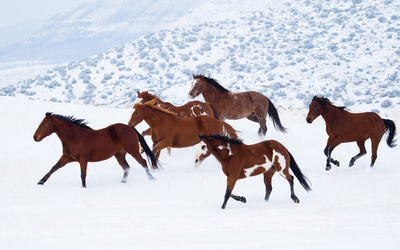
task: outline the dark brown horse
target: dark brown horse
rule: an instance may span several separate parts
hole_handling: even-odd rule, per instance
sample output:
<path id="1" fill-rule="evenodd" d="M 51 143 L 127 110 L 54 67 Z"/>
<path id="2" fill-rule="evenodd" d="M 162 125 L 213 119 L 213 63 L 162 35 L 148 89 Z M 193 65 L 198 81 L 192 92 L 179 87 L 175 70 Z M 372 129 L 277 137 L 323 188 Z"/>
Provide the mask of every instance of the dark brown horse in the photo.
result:
<path id="1" fill-rule="evenodd" d="M 132 115 L 129 124 L 134 126 L 144 120 L 150 126 L 152 135 L 153 147 L 153 152 L 158 160 L 158 158 L 161 150 L 165 148 L 182 148 L 192 146 L 200 142 L 199 135 L 206 134 L 221 134 L 226 135 L 232 138 L 237 138 L 236 131 L 228 124 L 213 117 L 207 115 L 203 115 L 185 118 L 179 117 L 174 113 L 154 104 L 154 100 L 143 104 L 138 103 L 134 106 Z"/>
<path id="2" fill-rule="evenodd" d="M 152 164 L 153 168 L 157 168 L 157 162 L 153 154 L 143 138 L 134 127 L 122 124 L 114 124 L 99 130 L 94 130 L 87 126 L 85 121 L 81 119 L 77 119 L 71 116 L 64 116 L 51 113 L 46 113 L 45 117 L 37 129 L 33 137 L 35 141 L 39 141 L 55 132 L 62 142 L 63 154 L 59 160 L 44 177 L 40 180 L 38 184 L 43 185 L 53 173 L 68 163 L 73 162 L 79 162 L 81 171 L 82 186 L 86 188 L 86 177 L 87 163 L 105 160 L 113 156 L 117 159 L 124 171 L 122 182 L 126 182 L 130 167 L 125 158 L 126 153 L 129 153 L 137 162 L 143 166 L 150 180 L 155 179 L 150 173 L 145 160 L 142 157 L 139 151 L 139 141 Z"/>
<path id="3" fill-rule="evenodd" d="M 293 157 L 283 145 L 276 141 L 270 140 L 251 145 L 244 144 L 241 140 L 233 139 L 218 135 L 202 135 L 200 137 L 203 143 L 201 151 L 197 156 L 200 161 L 209 154 L 213 154 L 222 165 L 222 169 L 227 178 L 227 187 L 222 208 L 225 209 L 228 199 L 231 197 L 237 201 L 246 202 L 245 197 L 235 195 L 231 193 L 237 181 L 237 180 L 261 174 L 263 174 L 266 191 L 265 200 L 268 201 L 272 190 L 272 176 L 277 172 L 290 183 L 291 198 L 295 203 L 299 203 L 299 199 L 294 192 L 294 186 L 293 177 L 289 172 L 289 167 L 306 191 L 311 190 L 308 179 L 303 175 Z"/>
<path id="4" fill-rule="evenodd" d="M 394 139 L 396 126 L 392 120 L 383 119 L 377 114 L 373 112 L 357 113 L 351 113 L 345 110 L 344 107 L 335 107 L 328 98 L 314 96 L 309 106 L 309 111 L 306 120 L 308 123 L 312 123 L 320 114 L 326 122 L 326 131 L 329 137 L 324 152 L 327 157 L 326 170 L 331 170 L 331 162 L 337 166 L 340 165 L 338 161 L 334 160 L 331 156 L 333 149 L 343 142 L 356 142 L 360 150 L 360 153 L 351 158 L 349 165 L 351 167 L 357 159 L 366 154 L 365 143 L 366 139 L 371 139 L 372 151 L 371 168 L 373 166 L 377 157 L 377 152 L 378 146 L 384 133 L 388 131 L 387 144 L 390 148 L 396 146 Z"/>
<path id="5" fill-rule="evenodd" d="M 266 121 L 267 114 L 270 116 L 276 129 L 282 132 L 287 131 L 282 125 L 277 110 L 271 101 L 266 97 L 258 92 L 252 91 L 233 93 L 221 86 L 215 79 L 207 77 L 203 75 L 193 75 L 194 80 L 193 80 L 191 89 L 189 92 L 189 97 L 194 98 L 201 94 L 204 96 L 205 101 L 213 104 L 220 120 L 232 119 L 237 119 L 246 118 L 252 121 L 260 124 L 260 128 L 258 132 L 259 135 L 265 136 L 267 130 Z"/>
<path id="6" fill-rule="evenodd" d="M 174 113 L 178 116 L 184 118 L 190 117 L 194 116 L 205 115 L 213 116 L 218 119 L 218 117 L 214 113 L 213 108 L 211 104 L 198 101 L 191 101 L 181 106 L 176 106 L 168 102 L 165 102 L 155 95 L 151 94 L 147 91 L 141 92 L 137 91 L 137 98 L 134 104 L 139 103 L 143 104 L 149 101 L 153 101 L 154 99 L 154 104 L 162 107 Z M 142 132 L 143 136 L 147 135 L 151 135 L 151 130 L 150 128 Z"/>

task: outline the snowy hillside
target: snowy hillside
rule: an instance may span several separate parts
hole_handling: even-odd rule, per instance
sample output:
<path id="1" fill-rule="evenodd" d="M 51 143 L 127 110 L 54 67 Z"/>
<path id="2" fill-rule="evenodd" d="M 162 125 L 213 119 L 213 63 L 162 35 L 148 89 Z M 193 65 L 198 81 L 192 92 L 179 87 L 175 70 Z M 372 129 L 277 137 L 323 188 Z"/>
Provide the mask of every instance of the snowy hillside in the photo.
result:
<path id="1" fill-rule="evenodd" d="M 259 10 L 247 15 L 233 17 L 228 15 L 223 19 L 158 31 L 141 37 L 107 51 L 85 59 L 58 66 L 33 78 L 0 89 L 0 95 L 25 97 L 37 100 L 110 106 L 115 107 L 130 107 L 136 96 L 136 90 L 148 90 L 161 96 L 161 98 L 179 104 L 187 101 L 186 92 L 190 89 L 191 73 L 210 75 L 218 80 L 225 87 L 233 91 L 256 90 L 266 95 L 279 106 L 287 108 L 304 108 L 315 94 L 326 96 L 339 105 L 345 105 L 351 110 L 373 110 L 383 112 L 394 109 L 400 104 L 400 47 L 400 7 L 397 1 L 375 1 L 371 0 L 359 1 L 313 1 L 304 0 L 285 2 L 268 6 L 260 6 Z M 227 3 L 238 8 L 232 1 Z M 215 10 L 209 12 L 215 16 Z"/>

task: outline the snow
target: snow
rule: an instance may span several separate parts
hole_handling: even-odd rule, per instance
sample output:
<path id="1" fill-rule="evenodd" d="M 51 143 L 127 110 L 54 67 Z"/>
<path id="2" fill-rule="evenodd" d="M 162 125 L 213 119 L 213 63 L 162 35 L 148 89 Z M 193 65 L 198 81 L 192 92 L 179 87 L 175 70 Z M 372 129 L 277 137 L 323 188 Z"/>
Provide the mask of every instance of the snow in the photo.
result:
<path id="1" fill-rule="evenodd" d="M 374 168 L 370 168 L 370 141 L 366 143 L 367 154 L 349 168 L 347 163 L 359 151 L 355 143 L 342 144 L 333 151 L 332 156 L 342 164 L 325 172 L 325 157 L 323 153 L 327 138 L 324 121 L 321 116 L 310 125 L 304 121 L 313 95 L 325 95 L 337 106 L 347 106 L 351 112 L 376 111 L 383 118 L 392 120 L 400 127 L 399 26 L 399 5 L 397 1 L 358 0 L 238 1 L 228 0 L 172 1 L 174 8 L 170 13 L 165 1 L 143 1 L 132 7 L 129 0 L 119 0 L 114 6 L 113 1 L 104 1 L 100 4 L 86 4 L 50 19 L 41 31 L 28 39 L 0 51 L 5 58 L 0 66 L 0 120 L 3 142 L 0 146 L 0 245 L 2 249 L 264 249 L 397 249 L 400 242 L 400 161 L 399 146 L 390 149 L 382 138 Z M 193 171 L 196 146 L 161 153 L 162 171 L 152 171 L 157 181 L 149 181 L 142 167 L 133 158 L 127 157 L 132 169 L 126 183 L 121 183 L 123 172 L 115 159 L 89 164 L 86 189 L 82 188 L 78 163 L 72 163 L 53 174 L 43 186 L 35 185 L 61 157 L 61 143 L 55 134 L 38 143 L 31 138 L 47 111 L 86 119 L 91 127 L 98 129 L 117 122 L 128 123 L 137 90 L 158 94 L 162 100 L 181 105 L 187 102 L 192 74 L 210 75 L 231 91 L 255 90 L 264 94 L 275 104 L 288 133 L 279 133 L 274 129 L 271 120 L 267 120 L 268 131 L 265 138 L 277 140 L 287 147 L 303 172 L 312 183 L 312 191 L 307 193 L 296 179 L 295 191 L 301 203 L 292 203 L 288 182 L 277 173 L 273 179 L 273 190 L 269 202 L 264 201 L 265 189 L 261 175 L 238 181 L 233 193 L 247 197 L 246 205 L 230 199 L 225 210 L 220 209 L 226 189 L 226 178 L 218 161 L 212 155 Z M 240 132 L 238 136 L 248 144 L 260 142 L 257 124 L 244 120 L 227 121 Z M 57 65 L 51 64 L 64 59 L 66 55 L 76 59 Z M 98 50 L 102 45 L 112 49 L 94 53 L 89 49 Z M 140 132 L 146 129 L 147 125 L 143 123 L 136 126 Z M 137 19 L 129 13 L 140 14 Z"/>
<path id="2" fill-rule="evenodd" d="M 52 175 L 43 186 L 35 185 L 61 156 L 61 144 L 55 134 L 38 143 L 31 137 L 47 111 L 86 119 L 91 127 L 98 129 L 113 123 L 129 121 L 131 108 L 109 108 L 35 101 L 10 97 L 0 97 L 3 142 L 0 147 L 1 176 L 0 239 L 2 248 L 7 249 L 241 249 L 376 249 L 397 249 L 400 242 L 400 188 L 399 184 L 400 172 L 398 148 L 390 149 L 383 139 L 380 145 L 376 165 L 372 170 L 369 166 L 370 156 L 370 143 L 366 145 L 368 154 L 358 160 L 352 168 L 347 167 L 349 159 L 359 151 L 355 143 L 343 144 L 333 151 L 333 157 L 341 162 L 341 167 L 326 171 L 323 150 L 327 138 L 323 118 L 317 118 L 312 125 L 305 123 L 307 110 L 279 110 L 283 125 L 288 127 L 288 134 L 279 133 L 274 130 L 270 120 L 266 139 L 276 139 L 285 145 L 293 155 L 303 172 L 312 182 L 312 191 L 308 193 L 295 180 L 295 191 L 300 200 L 299 204 L 292 203 L 288 183 L 277 173 L 273 179 L 273 190 L 269 202 L 264 202 L 265 189 L 261 175 L 238 181 L 233 193 L 247 197 L 246 205 L 230 199 L 225 210 L 220 209 L 225 191 L 226 179 L 217 160 L 210 155 L 195 171 L 190 171 L 194 165 L 193 157 L 197 148 L 173 149 L 170 157 L 165 151 L 160 155 L 164 170 L 151 172 L 158 180 L 149 181 L 143 169 L 129 156 L 131 171 L 126 184 L 120 183 L 123 173 L 115 159 L 89 164 L 86 189 L 81 188 L 80 173 L 78 163 L 71 163 Z M 244 119 L 228 122 L 240 132 L 239 136 L 248 144 L 262 140 L 257 135 L 258 125 Z M 387 117 L 400 124 L 399 113 Z M 141 123 L 137 128 L 141 131 L 148 127 Z"/>

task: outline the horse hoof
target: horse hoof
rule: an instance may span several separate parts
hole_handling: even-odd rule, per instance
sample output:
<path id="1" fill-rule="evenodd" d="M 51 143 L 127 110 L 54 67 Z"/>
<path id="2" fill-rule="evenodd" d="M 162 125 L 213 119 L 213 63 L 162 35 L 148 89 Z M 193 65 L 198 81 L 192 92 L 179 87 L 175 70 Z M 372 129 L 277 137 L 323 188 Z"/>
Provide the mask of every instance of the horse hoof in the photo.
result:
<path id="1" fill-rule="evenodd" d="M 122 178 L 121 183 L 126 183 L 126 181 L 127 180 L 123 179 Z"/>
<path id="2" fill-rule="evenodd" d="M 294 202 L 295 203 L 299 203 L 300 202 L 297 196 L 296 196 L 292 197 L 292 198 Z"/>
<path id="3" fill-rule="evenodd" d="M 340 167 L 340 165 L 339 161 L 334 161 L 334 164 L 338 167 Z"/>
<path id="4" fill-rule="evenodd" d="M 331 168 L 331 166 L 326 166 L 326 171 L 329 171 Z"/>
<path id="5" fill-rule="evenodd" d="M 241 200 L 240 201 L 244 203 L 248 202 L 247 201 L 245 197 L 241 197 Z"/>

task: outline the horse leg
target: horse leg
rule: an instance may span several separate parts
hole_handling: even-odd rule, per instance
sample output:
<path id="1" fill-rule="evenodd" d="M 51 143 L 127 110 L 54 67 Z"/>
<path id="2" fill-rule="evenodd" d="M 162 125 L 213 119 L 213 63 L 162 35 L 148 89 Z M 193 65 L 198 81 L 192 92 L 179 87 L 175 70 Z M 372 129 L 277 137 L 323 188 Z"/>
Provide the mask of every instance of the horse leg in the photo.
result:
<path id="1" fill-rule="evenodd" d="M 331 157 L 332 150 L 340 143 L 334 144 L 334 140 L 329 137 L 328 140 L 326 147 L 324 150 L 324 154 L 327 156 L 327 160 L 326 169 L 327 171 L 331 169 L 331 165 L 330 164 L 331 162 L 338 167 L 340 166 L 340 165 L 339 161 L 335 160 Z"/>
<path id="2" fill-rule="evenodd" d="M 227 188 L 225 193 L 224 200 L 223 204 L 221 208 L 224 209 L 225 209 L 228 199 L 231 197 L 232 193 L 232 191 L 236 183 L 237 180 L 238 179 L 231 176 L 228 176 L 227 181 Z"/>
<path id="3" fill-rule="evenodd" d="M 53 173 L 59 169 L 67 164 L 67 163 L 72 162 L 72 160 L 64 156 L 61 156 L 61 158 L 59 160 L 50 170 L 37 184 L 39 185 L 43 185 Z"/>
<path id="4" fill-rule="evenodd" d="M 245 203 L 247 202 L 246 198 L 242 196 L 238 196 L 233 194 L 232 193 L 230 197 L 236 200 L 237 201 L 239 201 Z"/>
<path id="5" fill-rule="evenodd" d="M 264 176 L 264 182 L 266 189 L 265 201 L 269 201 L 269 198 L 272 191 L 272 177 L 275 173 L 276 171 L 277 170 L 273 167 L 268 170 L 268 171 L 263 174 Z"/>
<path id="6" fill-rule="evenodd" d="M 360 150 L 360 152 L 358 154 L 351 158 L 351 160 L 349 164 L 349 167 L 352 167 L 357 159 L 358 159 L 362 156 L 366 154 L 365 143 L 366 140 L 364 139 L 362 140 L 357 141 L 357 144 Z"/>
<path id="7" fill-rule="evenodd" d="M 80 161 L 81 174 L 82 186 L 84 188 L 86 188 L 86 179 L 87 165 L 87 161 L 82 161 L 84 160 Z"/>
<path id="8" fill-rule="evenodd" d="M 372 155 L 371 159 L 371 163 L 370 167 L 372 168 L 373 167 L 375 162 L 377 158 L 377 152 L 380 141 L 382 137 L 382 136 L 378 139 L 371 138 Z"/>
<path id="9" fill-rule="evenodd" d="M 147 163 L 146 161 L 137 150 L 135 151 L 127 150 L 128 153 L 144 168 L 149 179 L 150 180 L 156 180 L 151 174 L 147 165 Z M 123 159 L 125 160 L 125 156 Z M 128 169 L 129 171 L 129 167 L 128 165 Z M 121 182 L 124 182 L 124 178 L 123 181 Z M 124 176 L 125 178 L 125 175 Z M 126 181 L 126 178 L 125 179 Z"/>
<path id="10" fill-rule="evenodd" d="M 294 183 L 293 179 L 294 179 L 292 175 L 288 174 L 287 179 L 290 185 L 291 195 L 292 200 L 296 203 L 299 203 L 300 202 L 298 198 L 295 194 L 294 189 Z"/>
<path id="11" fill-rule="evenodd" d="M 125 157 L 126 153 L 125 151 L 118 151 L 114 156 L 117 160 L 119 164 L 122 168 L 124 172 L 123 177 L 121 181 L 122 183 L 126 183 L 127 178 L 129 173 L 130 167 Z"/>

